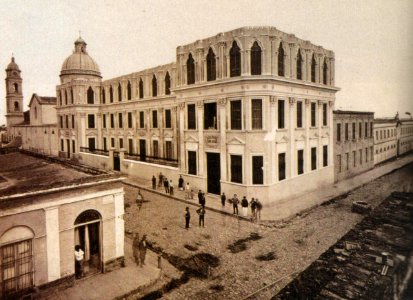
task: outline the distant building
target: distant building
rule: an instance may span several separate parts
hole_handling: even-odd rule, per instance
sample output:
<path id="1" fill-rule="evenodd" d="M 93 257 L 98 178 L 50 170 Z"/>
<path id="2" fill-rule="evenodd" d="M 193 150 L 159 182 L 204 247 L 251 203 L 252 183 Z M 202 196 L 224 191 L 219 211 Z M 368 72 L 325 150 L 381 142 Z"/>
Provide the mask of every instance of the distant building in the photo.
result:
<path id="1" fill-rule="evenodd" d="M 118 179 L 109 177 L 81 175 L 76 171 L 42 163 L 18 153 L 0 156 L 1 172 L 8 178 L 0 178 L 0 299 L 15 299 L 32 292 L 34 287 L 44 289 L 53 286 L 72 284 L 75 279 L 75 268 L 74 253 L 75 245 L 80 245 L 85 253 L 85 261 L 84 265 L 86 274 L 109 271 L 120 266 L 124 259 L 124 215 L 123 187 Z M 79 178 L 71 181 L 70 178 Z"/>
<path id="2" fill-rule="evenodd" d="M 341 180 L 355 175 L 373 168 L 374 166 L 374 147 L 373 132 L 374 112 L 344 111 L 338 110 L 333 112 L 334 129 L 335 181 Z"/>

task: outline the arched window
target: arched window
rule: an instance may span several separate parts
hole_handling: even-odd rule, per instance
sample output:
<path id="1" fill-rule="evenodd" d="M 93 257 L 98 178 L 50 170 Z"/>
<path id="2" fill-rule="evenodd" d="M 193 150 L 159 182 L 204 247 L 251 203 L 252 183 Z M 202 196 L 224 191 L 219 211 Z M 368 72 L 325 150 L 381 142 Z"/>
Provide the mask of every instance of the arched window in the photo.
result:
<path id="1" fill-rule="evenodd" d="M 302 80 L 302 64 L 303 60 L 302 59 L 301 51 L 299 48 L 297 56 L 297 69 L 296 67 L 297 73 L 297 79 Z"/>
<path id="2" fill-rule="evenodd" d="M 94 92 L 92 88 L 90 86 L 87 91 L 87 104 L 94 104 Z"/>
<path id="3" fill-rule="evenodd" d="M 325 84 L 327 84 L 327 75 L 328 69 L 327 60 L 325 57 L 323 65 L 323 84 L 327 85 Z"/>
<path id="4" fill-rule="evenodd" d="M 279 46 L 278 53 L 278 76 L 285 76 L 285 72 L 284 57 L 284 50 L 281 42 Z"/>
<path id="5" fill-rule="evenodd" d="M 67 90 L 65 90 L 65 105 L 69 104 L 68 103 L 68 99 Z"/>
<path id="6" fill-rule="evenodd" d="M 63 92 L 64 91 L 60 90 L 60 106 L 64 105 L 63 104 Z"/>
<path id="7" fill-rule="evenodd" d="M 155 97 L 157 96 L 157 80 L 155 75 L 153 75 L 152 82 L 152 96 Z"/>
<path id="8" fill-rule="evenodd" d="M 119 102 L 122 101 L 122 88 L 120 82 L 118 85 L 118 100 Z"/>
<path id="9" fill-rule="evenodd" d="M 230 50 L 230 77 L 240 76 L 241 74 L 241 58 L 240 49 L 237 44 L 236 41 L 233 41 L 232 46 Z"/>
<path id="10" fill-rule="evenodd" d="M 132 94 L 131 85 L 130 81 L 128 81 L 127 90 L 127 100 L 131 100 L 132 95 L 130 94 Z"/>
<path id="11" fill-rule="evenodd" d="M 259 46 L 257 41 L 256 40 L 251 48 L 251 75 L 261 75 L 261 47 Z"/>
<path id="12" fill-rule="evenodd" d="M 113 90 L 112 86 L 110 86 L 109 95 L 110 93 L 109 97 L 110 95 L 110 103 L 113 103 Z"/>
<path id="13" fill-rule="evenodd" d="M 37 118 L 37 107 L 34 107 L 34 116 L 36 120 Z"/>
<path id="14" fill-rule="evenodd" d="M 90 222 L 95 221 L 101 220 L 101 215 L 98 211 L 91 209 L 90 209 L 81 213 L 76 219 L 74 223 L 74 225 L 77 225 Z"/>
<path id="15" fill-rule="evenodd" d="M 194 84 L 195 82 L 195 65 L 193 57 L 192 59 L 192 54 L 190 53 L 187 60 L 187 84 Z"/>
<path id="16" fill-rule="evenodd" d="M 316 62 L 314 54 L 312 55 L 311 66 L 311 82 L 316 82 Z"/>
<path id="17" fill-rule="evenodd" d="M 18 84 L 16 83 L 14 83 L 14 92 L 17 93 L 19 92 L 18 88 Z"/>
<path id="18" fill-rule="evenodd" d="M 103 87 L 101 93 L 102 98 L 100 99 L 102 99 L 102 103 L 105 104 L 106 100 L 105 99 L 105 90 Z"/>
<path id="19" fill-rule="evenodd" d="M 171 91 L 170 93 L 170 87 L 171 85 L 169 72 L 167 72 L 165 76 L 165 95 L 170 95 Z"/>
<path id="20" fill-rule="evenodd" d="M 139 85 L 139 98 L 143 98 L 144 96 L 144 89 L 143 82 L 142 78 L 140 78 Z"/>
<path id="21" fill-rule="evenodd" d="M 16 100 L 14 103 L 14 111 L 19 111 L 19 104 Z"/>
<path id="22" fill-rule="evenodd" d="M 216 60 L 214 52 L 213 52 L 212 48 L 209 48 L 206 60 L 207 62 L 207 81 L 211 81 L 216 80 Z"/>

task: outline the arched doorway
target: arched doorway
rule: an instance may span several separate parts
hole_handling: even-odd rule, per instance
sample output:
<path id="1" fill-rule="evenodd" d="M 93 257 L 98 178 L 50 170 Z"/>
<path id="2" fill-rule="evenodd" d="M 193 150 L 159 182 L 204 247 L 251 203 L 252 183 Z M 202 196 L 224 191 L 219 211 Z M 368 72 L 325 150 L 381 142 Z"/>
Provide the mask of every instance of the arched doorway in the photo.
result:
<path id="1" fill-rule="evenodd" d="M 0 277 L 0 299 L 15 299 L 25 294 L 25 292 L 33 287 L 34 281 L 33 245 L 34 232 L 26 226 L 16 226 L 6 231 L 0 238 L 0 268 L 1 272 Z"/>
<path id="2" fill-rule="evenodd" d="M 74 235 L 75 233 L 75 246 L 79 245 L 84 252 L 84 259 L 83 263 L 84 275 L 88 276 L 102 271 L 102 257 L 101 228 L 101 224 L 102 218 L 100 213 L 95 210 L 91 209 L 83 212 L 77 217 L 74 224 L 75 226 Z"/>

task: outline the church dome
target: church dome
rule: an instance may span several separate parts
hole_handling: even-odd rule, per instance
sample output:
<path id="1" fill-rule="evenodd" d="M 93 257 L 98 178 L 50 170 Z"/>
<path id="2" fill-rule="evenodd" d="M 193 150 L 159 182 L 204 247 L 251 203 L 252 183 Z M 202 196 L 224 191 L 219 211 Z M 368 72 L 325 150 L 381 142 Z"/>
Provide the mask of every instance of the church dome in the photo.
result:
<path id="1" fill-rule="evenodd" d="M 88 75 L 92 75 L 96 76 L 101 77 L 101 73 L 97 64 L 88 54 L 86 50 L 86 43 L 80 36 L 75 42 L 75 48 L 74 52 L 70 56 L 66 58 L 62 65 L 61 71 L 61 75 L 82 75 L 80 74 Z"/>
<path id="2" fill-rule="evenodd" d="M 11 61 L 8 65 L 6 71 L 11 71 L 13 70 L 20 71 L 19 67 L 18 66 L 15 62 L 15 60 L 13 56 L 11 60 Z"/>

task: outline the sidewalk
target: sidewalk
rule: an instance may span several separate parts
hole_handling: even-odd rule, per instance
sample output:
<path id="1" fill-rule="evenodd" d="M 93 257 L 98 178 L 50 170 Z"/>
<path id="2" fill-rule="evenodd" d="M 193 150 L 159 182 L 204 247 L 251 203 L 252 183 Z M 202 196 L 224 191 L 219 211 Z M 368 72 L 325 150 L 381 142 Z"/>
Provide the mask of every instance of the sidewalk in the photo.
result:
<path id="1" fill-rule="evenodd" d="M 361 186 L 408 164 L 413 162 L 413 155 L 411 154 L 397 160 L 382 164 L 366 172 L 345 180 L 341 181 L 329 187 L 325 187 L 321 189 L 316 189 L 312 192 L 306 193 L 297 197 L 292 197 L 263 208 L 262 213 L 261 220 L 272 220 L 276 221 L 290 218 L 298 213 L 312 208 L 331 199 L 347 193 Z M 198 202 L 197 193 L 194 194 L 194 199 L 190 200 L 185 200 L 185 192 L 174 188 L 174 196 L 165 193 L 164 187 L 157 187 L 156 190 L 152 189 L 151 179 L 146 180 L 134 177 L 130 177 L 122 181 L 126 184 L 132 186 L 186 203 L 189 205 L 199 206 Z M 232 204 L 227 201 L 226 206 L 222 207 L 219 195 L 206 194 L 206 208 L 217 213 L 226 214 L 244 220 L 250 220 L 250 218 L 239 216 L 233 214 Z M 239 207 L 240 212 L 241 214 L 241 207 Z"/>
<path id="2" fill-rule="evenodd" d="M 90 300 L 94 299 L 98 300 L 113 299 L 127 295 L 154 284 L 160 277 L 161 273 L 157 266 L 157 255 L 148 249 L 146 259 L 146 265 L 142 268 L 138 267 L 134 261 L 132 251 L 132 242 L 129 238 L 125 238 L 125 261 L 126 267 L 115 270 L 105 274 L 100 274 L 75 281 L 74 286 L 66 289 L 57 291 L 51 295 L 49 295 L 44 299 L 63 300 L 69 299 L 78 300 Z"/>

